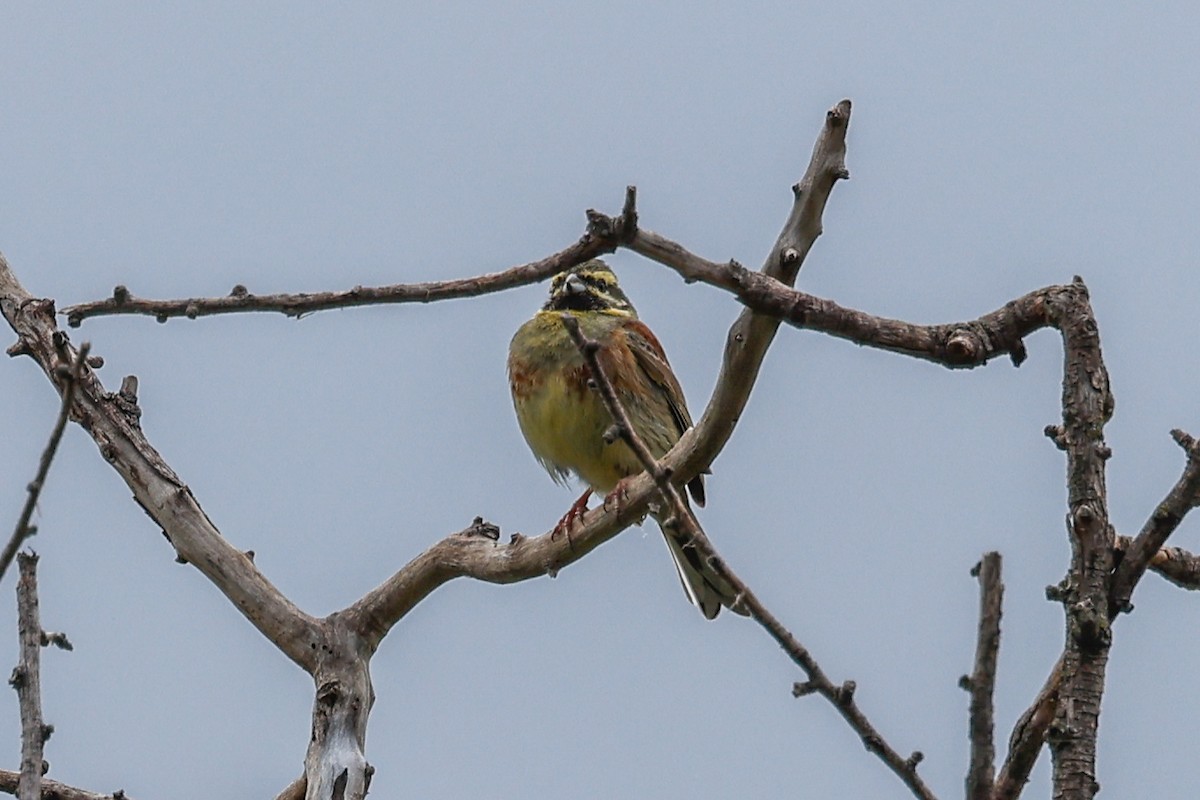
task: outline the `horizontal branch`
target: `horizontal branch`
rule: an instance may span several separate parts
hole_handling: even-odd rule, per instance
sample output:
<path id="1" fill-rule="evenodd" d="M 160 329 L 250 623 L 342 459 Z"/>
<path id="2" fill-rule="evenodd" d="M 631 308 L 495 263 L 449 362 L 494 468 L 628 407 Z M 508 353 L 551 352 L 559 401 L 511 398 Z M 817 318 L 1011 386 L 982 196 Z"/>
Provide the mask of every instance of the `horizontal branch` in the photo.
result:
<path id="1" fill-rule="evenodd" d="M 750 309 L 780 319 L 797 328 L 814 330 L 859 344 L 931 361 L 953 369 L 979 366 L 1000 355 L 1008 355 L 1017 366 L 1027 357 L 1022 338 L 1051 324 L 1046 313 L 1046 296 L 1064 287 L 1053 286 L 1034 291 L 972 321 L 930 325 L 921 325 L 868 314 L 797 290 L 765 274 L 747 269 L 735 261 L 716 263 L 700 257 L 679 244 L 653 232 L 640 228 L 625 246 L 676 271 L 688 282 L 702 282 L 729 292 Z"/>
<path id="2" fill-rule="evenodd" d="M 45 800 L 133 800 L 121 789 L 109 794 L 93 792 L 81 789 L 56 781 L 43 778 L 41 785 L 41 797 Z M 19 772 L 0 769 L 0 792 L 16 795 Z"/>
<path id="3" fill-rule="evenodd" d="M 229 296 L 158 300 L 136 297 L 124 286 L 117 286 L 110 298 L 72 305 L 63 310 L 71 327 L 79 327 L 86 318 L 113 315 L 146 315 L 155 317 L 162 323 L 173 317 L 194 318 L 222 314 L 253 312 L 279 312 L 291 317 L 298 317 L 324 310 L 369 305 L 408 303 L 426 303 L 450 299 L 474 297 L 537 282 L 582 262 L 613 250 L 617 244 L 613 239 L 586 233 L 580 240 L 561 251 L 545 258 L 498 272 L 461 279 L 370 287 L 356 286 L 349 290 L 306 293 L 251 294 L 244 285 L 235 286 Z"/>

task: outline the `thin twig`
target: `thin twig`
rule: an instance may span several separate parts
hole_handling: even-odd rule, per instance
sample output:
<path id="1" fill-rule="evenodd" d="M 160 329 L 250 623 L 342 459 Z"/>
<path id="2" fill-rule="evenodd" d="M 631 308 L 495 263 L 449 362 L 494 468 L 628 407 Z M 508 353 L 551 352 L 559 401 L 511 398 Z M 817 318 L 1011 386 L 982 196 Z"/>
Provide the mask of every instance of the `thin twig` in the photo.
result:
<path id="1" fill-rule="evenodd" d="M 27 486 L 27 498 L 13 533 L 0 555 L 0 581 L 25 540 L 36 533 L 36 527 L 30 525 L 30 521 L 46 479 L 50 465 L 53 460 L 69 419 L 76 390 L 82 370 L 87 361 L 91 343 L 84 342 L 79 349 L 74 362 L 69 368 L 65 365 L 60 365 L 63 376 L 62 400 L 59 413 L 48 442 L 41 456 L 37 473 L 34 478 Z M 60 351 L 69 355 L 69 348 Z"/>
<path id="2" fill-rule="evenodd" d="M 750 616 L 761 625 L 807 675 L 807 680 L 798 694 L 817 693 L 829 700 L 860 737 L 868 750 L 876 754 L 902 781 L 916 797 L 931 800 L 935 797 L 917 773 L 916 766 L 924 757 L 917 751 L 906 759 L 891 747 L 858 707 L 853 698 L 855 686 L 850 680 L 839 686 L 833 684 L 809 652 L 766 608 L 746 584 L 727 565 L 717 552 L 671 479 L 671 473 L 655 459 L 634 428 L 597 356 L 598 344 L 583 335 L 576 320 L 571 315 L 563 315 L 563 322 L 584 357 L 606 407 L 616 423 L 618 434 L 632 449 L 647 473 L 652 476 L 659 491 L 670 504 L 674 521 L 690 539 L 690 544 L 733 588 L 737 597 L 735 605 L 749 612 Z"/>
<path id="3" fill-rule="evenodd" d="M 966 800 L 989 800 L 993 787 L 995 755 L 994 736 L 994 693 L 1004 587 L 1001 581 L 1001 555 L 997 552 L 989 552 L 984 555 L 976 570 L 980 585 L 980 612 L 974 668 L 972 674 L 963 680 L 970 692 L 969 727 L 969 738 L 971 746 L 970 764 L 966 782 Z"/>
<path id="4" fill-rule="evenodd" d="M 43 749 L 52 729 L 44 724 L 41 705 L 40 680 L 40 656 L 42 632 L 39 615 L 36 571 L 38 556 L 33 553 L 21 553 L 18 558 L 19 578 L 17 585 L 18 631 L 20 643 L 20 660 L 10 676 L 10 683 L 18 694 L 21 720 L 21 768 L 17 794 L 20 800 L 40 800 L 42 776 L 44 772 Z"/>

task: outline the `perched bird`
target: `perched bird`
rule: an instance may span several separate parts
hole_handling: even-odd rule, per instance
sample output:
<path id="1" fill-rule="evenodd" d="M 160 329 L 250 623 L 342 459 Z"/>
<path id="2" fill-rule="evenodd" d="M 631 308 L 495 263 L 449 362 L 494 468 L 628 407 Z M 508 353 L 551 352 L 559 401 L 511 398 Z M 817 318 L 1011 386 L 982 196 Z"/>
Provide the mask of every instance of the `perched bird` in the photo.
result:
<path id="1" fill-rule="evenodd" d="M 510 385 L 519 426 L 531 450 L 555 481 L 563 484 L 572 472 L 590 487 L 569 510 L 559 525 L 568 527 L 585 509 L 590 492 L 613 493 L 621 480 L 644 471 L 632 449 L 621 439 L 606 443 L 604 435 L 614 422 L 598 393 L 589 387 L 590 371 L 563 322 L 563 314 L 573 315 L 585 337 L 598 342 L 597 360 L 615 390 L 635 430 L 655 458 L 662 458 L 692 424 L 681 388 L 654 333 L 641 321 L 610 268 L 601 260 L 592 260 L 553 278 L 549 299 L 533 317 L 519 328 L 511 341 L 508 360 Z M 723 604 L 731 608 L 736 598 L 732 589 L 691 547 L 684 548 L 684 535 L 664 528 L 663 532 L 687 596 L 709 620 L 715 617 Z M 687 486 L 696 505 L 704 506 L 703 476 L 695 476 Z"/>

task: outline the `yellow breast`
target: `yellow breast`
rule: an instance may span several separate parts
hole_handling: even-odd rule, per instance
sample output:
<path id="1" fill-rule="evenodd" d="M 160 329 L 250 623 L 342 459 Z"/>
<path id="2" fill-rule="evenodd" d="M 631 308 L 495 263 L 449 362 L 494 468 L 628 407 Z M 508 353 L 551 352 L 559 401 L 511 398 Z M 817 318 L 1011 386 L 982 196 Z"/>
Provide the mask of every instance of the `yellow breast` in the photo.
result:
<path id="1" fill-rule="evenodd" d="M 590 376 L 581 355 L 563 326 L 558 313 L 540 312 L 517 331 L 510 346 L 508 368 L 516 415 L 524 437 L 535 455 L 557 481 L 563 481 L 571 471 L 600 493 L 610 491 L 622 477 L 641 471 L 632 453 L 623 442 L 605 443 L 604 434 L 613 422 L 596 392 L 586 385 Z M 592 339 L 604 331 L 584 330 Z"/>

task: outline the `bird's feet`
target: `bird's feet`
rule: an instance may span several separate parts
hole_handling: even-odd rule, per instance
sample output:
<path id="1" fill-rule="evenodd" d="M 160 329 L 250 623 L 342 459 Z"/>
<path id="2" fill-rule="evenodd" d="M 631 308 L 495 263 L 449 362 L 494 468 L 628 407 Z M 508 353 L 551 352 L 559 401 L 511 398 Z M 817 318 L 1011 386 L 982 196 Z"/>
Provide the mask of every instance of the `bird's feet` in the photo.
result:
<path id="1" fill-rule="evenodd" d="M 622 505 L 628 494 L 628 483 L 632 477 L 626 477 L 619 480 L 612 490 L 605 497 L 602 505 L 606 510 L 611 503 L 615 508 L 618 513 L 621 511 Z"/>
<path id="2" fill-rule="evenodd" d="M 569 538 L 570 529 L 576 522 L 587 510 L 587 503 L 593 491 L 589 488 L 576 500 L 564 515 L 558 522 L 551 533 L 551 540 L 555 539 L 560 535 L 566 535 L 569 543 L 570 537 Z"/>

